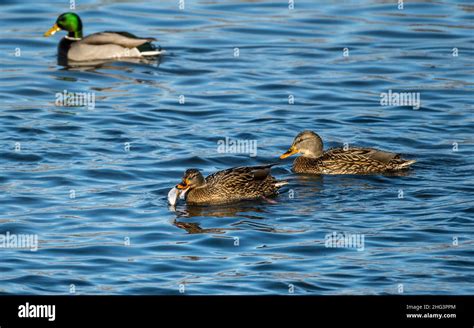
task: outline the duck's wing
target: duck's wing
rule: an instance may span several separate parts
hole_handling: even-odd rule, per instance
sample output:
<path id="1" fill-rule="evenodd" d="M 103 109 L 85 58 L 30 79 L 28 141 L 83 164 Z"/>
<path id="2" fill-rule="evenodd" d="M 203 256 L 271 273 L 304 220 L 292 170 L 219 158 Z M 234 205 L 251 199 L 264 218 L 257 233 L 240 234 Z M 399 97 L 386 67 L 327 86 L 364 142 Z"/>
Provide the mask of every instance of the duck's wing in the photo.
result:
<path id="1" fill-rule="evenodd" d="M 367 148 L 351 147 L 347 149 L 341 148 L 335 148 L 328 150 L 325 154 L 325 159 L 355 161 L 366 161 L 370 160 L 377 161 L 383 163 L 391 163 L 393 160 L 400 159 L 400 155 L 395 153 L 383 151 L 377 149 L 371 148 Z"/>
<path id="2" fill-rule="evenodd" d="M 267 164 L 269 165 L 236 167 L 216 172 L 206 177 L 206 181 L 209 185 L 216 186 L 224 186 L 235 187 L 241 185 L 246 185 L 253 182 L 262 181 L 266 179 L 270 176 L 270 168 L 276 164 Z"/>
<path id="3" fill-rule="evenodd" d="M 137 48 L 130 48 L 115 44 L 106 44 L 98 45 L 88 44 L 80 42 L 75 42 L 77 43 L 72 44 L 67 54 L 68 60 L 75 61 L 87 61 L 102 60 L 124 58 L 130 58 L 134 57 L 138 58 L 142 56 L 140 52 Z"/>
<path id="4" fill-rule="evenodd" d="M 275 165 L 276 164 L 268 164 L 266 165 L 236 168 L 236 170 L 243 172 L 245 174 L 249 174 L 252 178 L 254 180 L 265 180 L 270 174 L 271 167 Z"/>
<path id="5" fill-rule="evenodd" d="M 79 43 L 90 45 L 117 45 L 128 48 L 134 48 L 148 42 L 157 41 L 153 38 L 140 38 L 130 33 L 126 32 L 101 32 L 99 33 L 92 34 L 82 39 Z"/>
<path id="6" fill-rule="evenodd" d="M 400 155 L 395 153 L 373 149 L 367 148 L 369 149 L 363 149 L 366 151 L 365 156 L 368 158 L 384 163 L 390 163 L 394 160 L 396 159 L 400 159 Z"/>
<path id="7" fill-rule="evenodd" d="M 102 32 L 90 35 L 79 41 L 72 43 L 66 57 L 72 61 L 85 61 L 102 60 L 122 58 L 139 58 L 148 55 L 158 55 L 160 51 L 143 52 L 140 50 L 142 45 L 155 39 L 151 38 L 138 38 L 131 34 L 126 32 Z"/>

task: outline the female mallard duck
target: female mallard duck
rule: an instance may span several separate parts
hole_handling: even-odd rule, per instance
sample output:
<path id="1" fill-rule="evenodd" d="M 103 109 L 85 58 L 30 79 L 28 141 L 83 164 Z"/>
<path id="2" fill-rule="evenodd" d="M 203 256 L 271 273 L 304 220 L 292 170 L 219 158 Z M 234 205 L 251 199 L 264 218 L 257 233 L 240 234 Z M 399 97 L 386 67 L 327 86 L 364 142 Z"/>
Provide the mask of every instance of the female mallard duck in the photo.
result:
<path id="1" fill-rule="evenodd" d="M 185 198 L 187 204 L 196 205 L 223 204 L 246 200 L 252 200 L 276 195 L 281 187 L 288 182 L 276 180 L 270 173 L 270 169 L 274 164 L 259 166 L 232 168 L 216 172 L 204 178 L 198 169 L 189 169 L 185 171 L 182 181 L 176 187 L 180 192 L 180 196 Z"/>
<path id="2" fill-rule="evenodd" d="M 134 35 L 127 32 L 105 32 L 95 33 L 83 38 L 82 25 L 80 17 L 74 13 L 69 12 L 61 14 L 57 19 L 56 23 L 43 35 L 48 37 L 63 29 L 69 33 L 60 42 L 58 46 L 58 57 L 62 57 L 72 61 L 81 61 L 104 60 L 123 58 L 138 58 L 148 56 L 155 56 L 160 54 L 160 51 L 155 48 L 150 42 L 155 41 L 155 38 L 139 38 Z"/>
<path id="3" fill-rule="evenodd" d="M 359 148 L 355 147 L 347 148 L 333 148 L 323 152 L 323 142 L 319 135 L 311 131 L 303 131 L 296 136 L 289 150 L 279 157 L 283 159 L 297 153 L 302 153 L 301 157 L 296 158 L 293 164 L 293 171 L 297 173 L 330 174 L 363 174 L 378 173 L 394 171 L 405 169 L 417 161 L 414 160 L 404 160 L 397 154 L 370 148 Z"/>

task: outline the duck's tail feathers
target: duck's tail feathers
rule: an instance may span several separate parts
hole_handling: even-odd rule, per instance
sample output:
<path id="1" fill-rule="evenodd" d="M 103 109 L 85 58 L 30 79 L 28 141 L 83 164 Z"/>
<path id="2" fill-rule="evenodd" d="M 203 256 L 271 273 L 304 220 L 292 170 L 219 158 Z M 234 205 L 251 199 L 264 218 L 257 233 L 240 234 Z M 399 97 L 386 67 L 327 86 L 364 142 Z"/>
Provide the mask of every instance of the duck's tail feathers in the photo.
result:
<path id="1" fill-rule="evenodd" d="M 277 181 L 275 184 L 275 187 L 280 188 L 283 186 L 287 185 L 288 184 L 290 183 L 288 181 L 280 180 L 281 181 Z"/>
<path id="2" fill-rule="evenodd" d="M 156 51 L 147 51 L 141 52 L 139 53 L 143 56 L 156 56 L 161 54 L 163 52 L 159 50 L 154 50 Z"/>
<path id="3" fill-rule="evenodd" d="M 156 56 L 161 54 L 163 52 L 162 51 L 161 47 L 150 42 L 147 42 L 143 44 L 137 47 L 137 48 L 142 56 Z"/>
<path id="4" fill-rule="evenodd" d="M 408 167 L 416 162 L 416 160 L 407 160 L 403 162 L 398 165 L 398 168 L 401 169 L 408 168 Z"/>

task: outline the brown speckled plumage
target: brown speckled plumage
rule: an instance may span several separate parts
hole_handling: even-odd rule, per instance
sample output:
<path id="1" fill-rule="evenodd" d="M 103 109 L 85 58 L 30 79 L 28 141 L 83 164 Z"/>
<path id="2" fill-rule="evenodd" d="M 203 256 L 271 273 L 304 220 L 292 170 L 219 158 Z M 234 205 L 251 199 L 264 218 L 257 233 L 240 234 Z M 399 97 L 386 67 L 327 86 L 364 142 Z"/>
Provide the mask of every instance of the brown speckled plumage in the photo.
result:
<path id="1" fill-rule="evenodd" d="M 405 169 L 415 162 L 414 160 L 406 160 L 401 158 L 399 154 L 379 150 L 371 148 L 366 148 L 350 147 L 346 149 L 342 148 L 333 148 L 323 152 L 322 140 L 318 135 L 311 131 L 304 131 L 298 134 L 289 150 L 280 157 L 284 158 L 296 153 L 303 153 L 293 162 L 293 172 L 298 173 L 323 174 L 365 174 L 389 172 Z"/>
<path id="2" fill-rule="evenodd" d="M 202 204 L 222 204 L 235 202 L 245 200 L 250 200 L 277 195 L 278 191 L 286 182 L 275 179 L 270 173 L 271 165 L 232 168 L 216 172 L 208 176 L 204 179 L 201 174 L 197 169 L 190 169 L 186 171 L 179 188 L 186 190 L 185 198 L 187 204 L 197 205 Z"/>

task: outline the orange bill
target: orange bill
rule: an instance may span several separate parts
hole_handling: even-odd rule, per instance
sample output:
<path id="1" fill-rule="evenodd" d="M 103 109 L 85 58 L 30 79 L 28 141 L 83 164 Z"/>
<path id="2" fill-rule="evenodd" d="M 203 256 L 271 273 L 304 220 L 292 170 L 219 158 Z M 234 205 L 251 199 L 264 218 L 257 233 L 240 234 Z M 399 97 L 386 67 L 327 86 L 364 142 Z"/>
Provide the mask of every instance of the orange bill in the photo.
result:
<path id="1" fill-rule="evenodd" d="M 44 36 L 47 37 L 54 35 L 55 33 L 61 30 L 61 28 L 56 24 L 54 24 L 48 31 L 44 33 Z"/>
<path id="2" fill-rule="evenodd" d="M 181 183 L 177 184 L 176 187 L 178 189 L 187 189 L 189 187 L 188 180 L 186 179 L 184 179 Z"/>
<path id="3" fill-rule="evenodd" d="M 298 151 L 293 145 L 289 150 L 280 156 L 280 159 L 283 159 L 295 154 L 299 152 Z"/>

